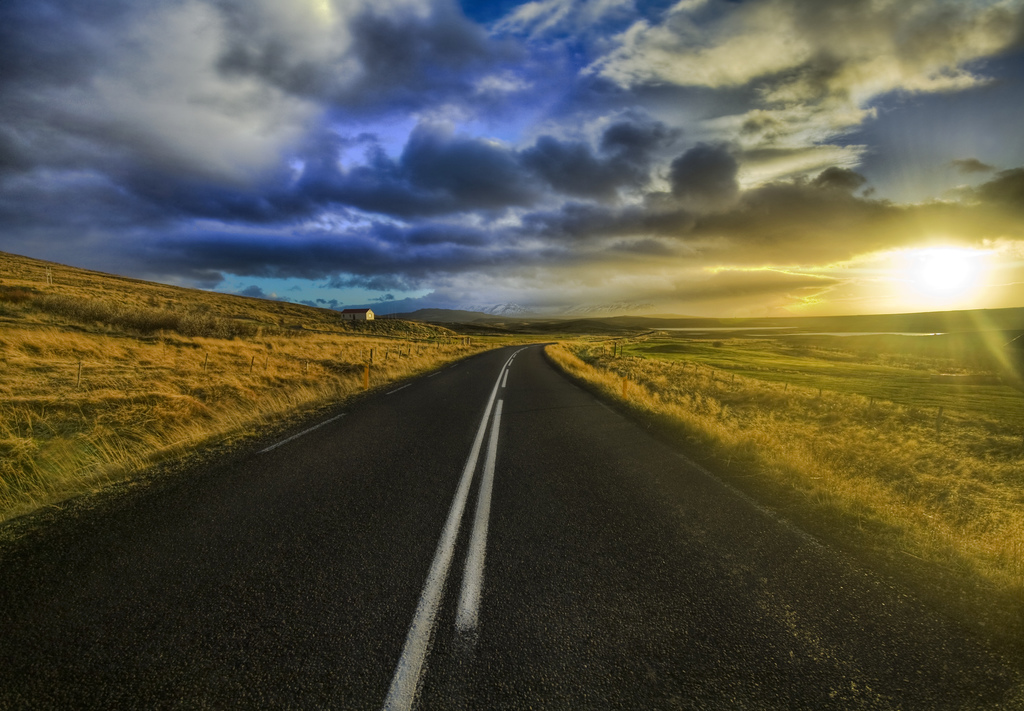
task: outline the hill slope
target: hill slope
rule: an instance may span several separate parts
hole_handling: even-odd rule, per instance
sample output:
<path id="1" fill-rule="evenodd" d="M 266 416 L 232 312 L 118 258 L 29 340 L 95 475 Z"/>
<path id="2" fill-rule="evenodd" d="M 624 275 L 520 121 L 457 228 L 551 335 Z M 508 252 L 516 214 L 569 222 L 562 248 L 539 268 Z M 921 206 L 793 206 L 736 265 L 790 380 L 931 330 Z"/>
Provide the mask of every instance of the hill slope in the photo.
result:
<path id="1" fill-rule="evenodd" d="M 164 331 L 172 331 L 191 336 L 250 336 L 296 330 L 320 332 L 354 333 L 415 338 L 447 338 L 454 334 L 448 329 L 416 321 L 384 319 L 367 322 L 342 321 L 339 312 L 299 304 L 212 292 L 156 283 L 56 264 L 0 252 L 0 304 L 20 304 L 19 315 L 47 322 L 46 314 L 55 315 L 58 323 L 74 322 L 89 326 L 101 324 L 119 331 L 146 335 Z"/>
<path id="2" fill-rule="evenodd" d="M 281 427 L 300 412 L 334 405 L 362 390 L 368 363 L 371 388 L 421 373 L 482 348 L 466 344 L 447 328 L 395 320 L 344 323 L 336 312 L 297 305 L 162 285 L 0 253 L 0 520 L 125 477 L 167 457 L 181 455 L 206 444 L 235 440 L 261 430 Z"/>

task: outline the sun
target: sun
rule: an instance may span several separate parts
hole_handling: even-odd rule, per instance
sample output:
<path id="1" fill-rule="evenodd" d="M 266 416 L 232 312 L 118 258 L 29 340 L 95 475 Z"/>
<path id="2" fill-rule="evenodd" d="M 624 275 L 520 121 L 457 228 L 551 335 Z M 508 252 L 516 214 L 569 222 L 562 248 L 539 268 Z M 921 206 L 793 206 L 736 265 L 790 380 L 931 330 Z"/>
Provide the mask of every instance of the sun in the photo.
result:
<path id="1" fill-rule="evenodd" d="M 959 293 L 973 285 L 978 275 L 979 265 L 970 250 L 947 248 L 937 248 L 917 251 L 916 265 L 911 277 L 914 285 L 923 291 L 939 295 Z"/>
<path id="2" fill-rule="evenodd" d="M 986 265 L 985 260 L 987 253 L 979 250 L 954 247 L 934 247 L 910 250 L 903 254 L 903 271 L 908 289 L 913 295 L 937 303 L 954 302 L 966 299 L 972 295 L 980 285 Z"/>

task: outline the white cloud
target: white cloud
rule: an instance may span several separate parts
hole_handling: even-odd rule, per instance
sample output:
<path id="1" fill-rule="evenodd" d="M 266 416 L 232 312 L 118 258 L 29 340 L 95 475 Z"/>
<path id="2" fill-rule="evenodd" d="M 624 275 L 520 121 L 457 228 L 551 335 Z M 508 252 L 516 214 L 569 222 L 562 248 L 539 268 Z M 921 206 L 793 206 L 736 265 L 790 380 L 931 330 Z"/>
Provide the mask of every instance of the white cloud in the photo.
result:
<path id="1" fill-rule="evenodd" d="M 829 167 L 856 168 L 867 146 L 859 145 L 843 146 L 819 145 L 790 149 L 770 149 L 750 151 L 742 155 L 742 164 L 738 177 L 741 189 L 749 189 L 771 181 L 795 176 L 816 174 Z"/>
<path id="2" fill-rule="evenodd" d="M 482 77 L 474 83 L 474 88 L 477 93 L 484 95 L 488 94 L 495 95 L 506 94 L 524 91 L 531 88 L 531 84 L 523 79 L 510 72 L 506 72 L 501 74 L 492 74 Z"/>
<path id="3" fill-rule="evenodd" d="M 620 16 L 624 17 L 634 10 L 634 0 L 535 0 L 521 5 L 494 24 L 493 30 L 497 33 L 524 34 L 536 39 L 549 32 L 565 30 L 580 32 L 584 31 L 609 17 Z"/>
<path id="4" fill-rule="evenodd" d="M 1009 48 L 1019 38 L 1022 25 L 1021 0 L 1003 0 L 964 3 L 947 0 L 856 0 L 849 2 L 820 2 L 816 0 L 769 0 L 731 5 L 691 1 L 678 3 L 659 25 L 639 21 L 618 38 L 618 46 L 587 69 L 628 88 L 646 84 L 665 84 L 722 89 L 753 86 L 757 91 L 761 109 L 775 112 L 791 137 L 817 129 L 819 137 L 804 136 L 803 142 L 822 140 L 857 125 L 872 114 L 865 110 L 874 98 L 893 91 L 930 92 L 961 90 L 987 81 L 972 64 Z"/>
<path id="5" fill-rule="evenodd" d="M 120 38 L 125 51 L 88 86 L 68 90 L 75 97 L 70 110 L 154 162 L 227 180 L 239 180 L 274 165 L 284 147 L 298 140 L 319 110 L 312 104 L 252 78 L 226 75 L 216 67 L 224 49 L 225 31 L 222 16 L 208 5 L 192 1 L 157 11 L 142 18 Z"/>

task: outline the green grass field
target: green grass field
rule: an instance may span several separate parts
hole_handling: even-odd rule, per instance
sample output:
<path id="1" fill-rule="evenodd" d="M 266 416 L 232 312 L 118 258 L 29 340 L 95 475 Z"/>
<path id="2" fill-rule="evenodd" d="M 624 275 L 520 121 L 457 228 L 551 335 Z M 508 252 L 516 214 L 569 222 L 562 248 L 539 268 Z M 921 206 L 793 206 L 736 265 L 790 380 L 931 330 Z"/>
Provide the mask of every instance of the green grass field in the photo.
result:
<path id="1" fill-rule="evenodd" d="M 964 333 L 934 336 L 790 336 L 779 338 L 734 338 L 717 340 L 657 334 L 623 343 L 623 355 L 703 365 L 753 379 L 800 388 L 858 395 L 925 410 L 970 413 L 993 420 L 1002 430 L 1024 432 L 1024 393 L 1010 384 L 966 385 L 932 382 L 933 376 L 941 374 L 978 375 L 999 375 L 1003 361 L 991 352 L 990 343 L 1000 347 L 1010 338 L 1003 334 Z"/>

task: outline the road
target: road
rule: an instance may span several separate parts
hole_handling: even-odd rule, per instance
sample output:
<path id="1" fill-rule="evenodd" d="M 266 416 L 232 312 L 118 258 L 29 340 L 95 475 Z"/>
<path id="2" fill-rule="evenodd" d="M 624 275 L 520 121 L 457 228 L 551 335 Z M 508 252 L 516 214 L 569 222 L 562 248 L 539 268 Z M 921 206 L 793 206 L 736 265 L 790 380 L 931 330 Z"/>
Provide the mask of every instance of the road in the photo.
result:
<path id="1" fill-rule="evenodd" d="M 235 453 L 211 466 L 65 517 L 0 546 L 0 708 L 151 708 L 534 709 L 995 708 L 1021 702 L 1021 674 L 958 624 L 926 608 L 909 593 L 756 506 L 555 372 L 539 346 L 496 350 L 351 404 L 319 423 Z"/>

